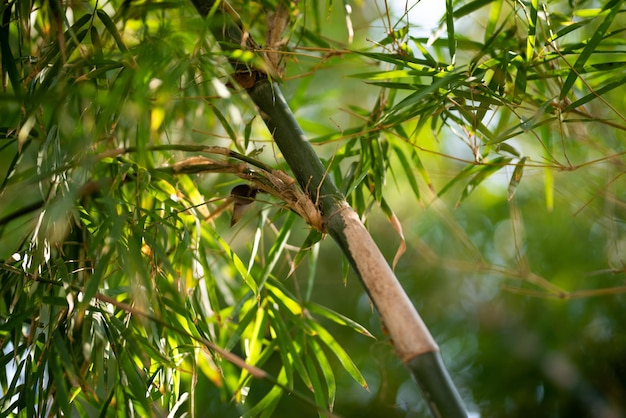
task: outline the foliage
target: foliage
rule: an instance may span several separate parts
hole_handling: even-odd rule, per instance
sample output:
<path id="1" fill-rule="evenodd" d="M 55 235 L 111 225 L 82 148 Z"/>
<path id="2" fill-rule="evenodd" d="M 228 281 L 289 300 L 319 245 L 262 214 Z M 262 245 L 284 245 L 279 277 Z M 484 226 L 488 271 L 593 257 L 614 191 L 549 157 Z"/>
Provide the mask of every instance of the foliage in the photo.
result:
<path id="1" fill-rule="evenodd" d="M 195 11 L 185 2 L 18 2 L 3 2 L 0 48 L 5 89 L 0 100 L 2 181 L 0 186 L 1 280 L 0 323 L 2 412 L 23 415 L 160 415 L 166 413 L 268 416 L 287 402 L 282 395 L 293 390 L 301 407 L 309 402 L 311 415 L 341 406 L 351 410 L 341 391 L 346 375 L 364 387 L 369 366 L 356 347 L 372 334 L 354 320 L 379 328 L 366 316 L 337 314 L 346 304 L 344 296 L 319 293 L 326 276 L 341 283 L 340 260 L 320 250 L 321 233 L 308 232 L 305 225 L 276 198 L 261 194 L 253 210 L 231 233 L 224 205 L 241 166 L 285 168 L 245 95 L 236 88 L 226 58 Z M 432 37 L 415 36 L 410 12 L 398 17 L 386 9 L 373 19 L 366 4 L 347 15 L 344 3 L 283 3 L 291 19 L 282 45 L 266 36 L 265 14 L 278 6 L 273 2 L 236 2 L 232 5 L 254 37 L 282 50 L 290 102 L 337 184 L 363 217 L 376 217 L 376 207 L 420 255 L 416 269 L 425 282 L 406 281 L 411 294 L 430 296 L 415 302 L 424 309 L 462 381 L 481 380 L 466 398 L 490 416 L 522 415 L 538 405 L 548 417 L 599 404 L 608 411 L 621 406 L 619 375 L 599 389 L 591 366 L 584 348 L 602 351 L 600 341 L 623 342 L 586 330 L 587 345 L 560 352 L 566 334 L 550 342 L 550 324 L 540 321 L 543 312 L 555 322 L 572 317 L 572 329 L 588 327 L 587 311 L 614 336 L 623 328 L 614 323 L 624 299 L 611 295 L 602 315 L 589 296 L 619 294 L 624 271 L 623 169 L 624 165 L 624 73 L 623 2 L 614 0 L 598 7 L 584 2 L 448 1 L 439 28 Z M 214 160 L 218 173 L 180 174 L 170 169 L 192 155 Z M 468 292 L 459 303 L 480 305 L 484 312 L 449 308 L 447 321 L 436 325 L 437 305 L 454 305 L 450 290 L 456 285 Z M 551 231 L 579 230 L 568 242 L 585 237 L 607 248 L 567 249 L 551 235 Z M 500 376 L 509 359 L 496 358 L 512 351 L 542 378 L 516 367 Z M 466 330 L 468 317 L 479 323 L 480 337 L 452 336 L 443 324 Z M 529 351 L 514 347 L 509 337 L 527 332 L 540 341 Z M 588 376 L 570 387 L 561 381 L 564 369 Z M 536 296 L 583 300 L 565 305 L 543 305 Z M 493 299 L 494 288 L 484 281 L 499 279 L 510 292 Z M 198 144 L 229 147 L 240 154 L 214 154 Z M 494 319 L 507 303 L 530 315 L 526 323 L 512 310 Z M 596 372 L 618 361 L 612 352 L 606 363 L 598 353 Z M 567 220 L 573 211 L 589 213 L 580 226 Z M 479 272 L 480 278 L 460 282 L 458 272 Z M 257 64 L 260 57 L 240 50 L 238 58 Z M 473 345 L 467 356 L 452 357 L 463 343 Z M 431 224 L 411 221 L 416 207 Z M 220 347 L 245 359 L 247 367 L 220 351 Z M 494 399 L 496 387 L 509 388 L 508 397 Z M 399 260 L 398 269 L 412 270 L 406 257 Z M 533 362 L 532 350 L 541 352 L 542 367 Z M 442 285 L 436 290 L 428 276 L 436 275 Z M 390 259 L 401 253 L 386 246 Z M 479 371 L 463 371 L 474 361 Z M 357 332 L 346 337 L 341 328 Z"/>

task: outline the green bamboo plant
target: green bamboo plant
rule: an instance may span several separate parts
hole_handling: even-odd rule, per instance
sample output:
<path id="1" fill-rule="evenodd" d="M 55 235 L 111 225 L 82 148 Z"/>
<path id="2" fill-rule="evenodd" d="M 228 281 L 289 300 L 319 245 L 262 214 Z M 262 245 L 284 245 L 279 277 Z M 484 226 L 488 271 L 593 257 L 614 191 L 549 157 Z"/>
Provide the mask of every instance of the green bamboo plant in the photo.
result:
<path id="1" fill-rule="evenodd" d="M 349 205 L 328 174 L 297 122 L 277 84 L 272 80 L 271 75 L 280 71 L 270 60 L 261 68 L 270 68 L 268 72 L 253 68 L 246 68 L 245 62 L 234 61 L 234 67 L 247 76 L 245 90 L 256 105 L 274 140 L 312 205 L 321 211 L 318 222 L 311 224 L 314 228 L 332 236 L 354 269 L 381 315 L 382 321 L 388 331 L 400 358 L 409 368 L 423 392 L 433 415 L 437 417 L 467 416 L 462 401 L 444 366 L 436 343 L 358 215 Z M 254 49 L 257 45 L 250 35 L 245 36 L 244 25 L 228 3 L 216 3 L 212 1 L 193 0 L 193 4 L 203 17 L 211 16 L 211 20 L 222 21 L 221 14 L 210 14 L 213 9 L 225 10 L 235 21 L 225 27 L 212 25 L 213 34 L 228 51 L 228 47 L 239 50 L 242 45 L 247 49 Z M 275 21 L 270 21 L 270 25 L 282 26 Z"/>
<path id="2" fill-rule="evenodd" d="M 414 204 L 446 212 L 443 197 L 454 196 L 457 208 L 496 173 L 508 173 L 505 196 L 514 203 L 526 169 L 542 172 L 546 208 L 554 207 L 554 175 L 607 164 L 622 169 L 623 149 L 618 141 L 570 140 L 569 126 L 600 126 L 616 138 L 624 131 L 623 115 L 609 105 L 625 81 L 620 22 L 624 2 L 614 0 L 593 10 L 565 2 L 447 1 L 439 29 L 429 37 L 414 36 L 408 13 L 396 18 L 389 9 L 381 9 L 386 32 L 369 45 L 358 44 L 349 3 L 235 2 L 187 1 L 131 2 L 4 1 L 0 6 L 0 46 L 3 86 L 0 102 L 0 416 L 176 416 L 281 416 L 281 406 L 295 398 L 303 414 L 333 416 L 343 374 L 364 388 L 369 387 L 350 349 L 331 329 L 344 329 L 369 342 L 377 334 L 411 372 L 433 416 L 465 416 L 465 407 L 444 366 L 437 345 L 362 221 L 377 206 L 401 239 L 394 266 L 406 243 L 386 186 L 405 174 L 403 187 Z M 329 234 L 361 281 L 381 319 L 383 331 L 370 329 L 313 299 L 321 242 Z M 295 118 L 290 108 L 319 100 L 307 74 L 339 70 L 346 60 L 368 68 L 349 77 L 374 92 L 373 106 L 347 104 L 353 126 L 328 128 Z M 512 279 L 514 292 L 565 299 L 576 295 L 531 270 L 519 249 L 517 266 L 500 266 L 476 249 L 458 225 L 449 221 L 447 226 L 467 257 L 447 261 L 416 240 L 425 261 Z M 289 101 L 282 94 L 286 61 L 302 70 L 303 80 Z M 447 131 L 458 136 L 465 152 L 458 155 L 443 145 L 430 147 L 424 136 L 443 137 Z M 432 180 L 433 167 L 424 156 L 444 157 L 453 163 L 453 176 Z M 339 26 L 354 43 L 336 41 L 326 33 Z M 349 276 L 337 260 L 337 282 Z M 246 207 L 254 214 L 232 216 Z M 481 25 L 466 25 L 466 19 L 476 19 Z M 590 159 L 589 148 L 602 157 Z"/>

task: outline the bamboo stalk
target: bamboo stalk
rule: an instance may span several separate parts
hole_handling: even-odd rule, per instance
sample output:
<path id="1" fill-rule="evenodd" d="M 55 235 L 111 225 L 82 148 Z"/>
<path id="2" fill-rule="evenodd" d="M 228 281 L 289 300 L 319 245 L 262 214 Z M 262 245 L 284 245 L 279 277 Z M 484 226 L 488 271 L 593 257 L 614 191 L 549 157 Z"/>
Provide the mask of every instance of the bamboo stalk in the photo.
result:
<path id="1" fill-rule="evenodd" d="M 356 213 L 348 204 L 342 194 L 326 174 L 326 170 L 297 122 L 277 84 L 261 73 L 252 77 L 254 82 L 246 89 L 272 135 L 274 140 L 301 187 L 322 212 L 325 229 L 338 244 L 361 281 L 381 316 L 401 360 L 409 369 L 420 387 L 434 417 L 467 417 L 463 403 L 443 363 L 438 346 L 375 243 Z M 213 35 L 226 45 L 241 45 L 244 38 L 247 45 L 255 44 L 250 38 L 241 36 L 240 25 L 233 25 L 232 29 L 214 28 Z M 213 0 L 191 0 L 200 14 L 206 17 L 213 7 Z M 241 63 L 233 62 L 237 68 Z M 231 11 L 230 5 L 226 10 Z"/>

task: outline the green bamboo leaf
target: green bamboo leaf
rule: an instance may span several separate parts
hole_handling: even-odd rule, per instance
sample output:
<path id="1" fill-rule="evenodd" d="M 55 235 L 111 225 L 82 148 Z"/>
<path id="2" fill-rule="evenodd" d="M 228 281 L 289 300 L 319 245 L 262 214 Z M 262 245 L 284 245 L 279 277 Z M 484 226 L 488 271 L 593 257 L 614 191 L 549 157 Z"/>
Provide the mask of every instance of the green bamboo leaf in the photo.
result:
<path id="1" fill-rule="evenodd" d="M 129 391 L 128 393 L 132 394 L 133 398 L 137 400 L 145 400 L 145 395 L 148 388 L 143 377 L 139 372 L 128 350 L 123 350 L 118 353 L 120 372 L 128 381 L 128 385 L 126 387 Z"/>
<path id="2" fill-rule="evenodd" d="M 504 157 L 498 157 L 489 161 L 485 161 L 475 169 L 475 173 L 470 181 L 465 186 L 458 201 L 457 200 L 456 207 L 457 207 L 487 178 L 499 170 L 510 162 L 512 158 Z"/>
<path id="3" fill-rule="evenodd" d="M 371 338 L 375 338 L 366 328 L 355 321 L 327 307 L 312 302 L 306 303 L 306 308 L 312 313 L 322 316 L 340 325 L 346 326 L 361 334 Z"/>
<path id="4" fill-rule="evenodd" d="M 237 325 L 224 346 L 224 350 L 232 351 L 235 346 L 243 334 L 248 328 L 251 323 L 257 316 L 257 312 L 258 304 L 255 300 L 251 300 L 250 297 L 253 293 L 249 292 L 237 305 L 229 317 L 234 322 L 238 317 L 239 319 L 236 323 Z M 243 312 L 243 317 L 241 316 L 240 312 Z"/>
<path id="5" fill-rule="evenodd" d="M 22 87 L 20 81 L 20 76 L 16 65 L 16 61 L 10 46 L 10 31 L 11 9 L 14 4 L 6 2 L 2 15 L 2 23 L 0 26 L 0 46 L 2 74 L 2 79 L 7 74 L 16 97 L 20 98 L 22 94 Z"/>
<path id="6" fill-rule="evenodd" d="M 119 50 L 125 54 L 130 55 L 130 51 L 125 44 L 115 24 L 104 10 L 98 9 L 96 13 L 101 22 L 102 22 L 107 30 L 114 39 L 117 45 Z"/>
<path id="7" fill-rule="evenodd" d="M 304 383 L 308 388 L 312 387 L 311 379 L 302 360 L 301 347 L 297 346 L 297 340 L 291 337 L 288 327 L 279 312 L 269 309 L 268 312 L 271 319 L 270 323 L 276 334 L 280 349 L 280 353 L 282 360 L 282 364 L 285 369 L 285 373 L 288 387 L 292 390 L 294 385 L 293 372 L 294 368 L 298 373 Z"/>
<path id="8" fill-rule="evenodd" d="M 591 93 L 586 95 L 565 107 L 562 111 L 565 112 L 575 109 L 585 104 L 614 89 L 619 87 L 623 87 L 626 83 L 626 75 L 618 78 L 614 79 L 600 88 L 596 89 Z"/>
<path id="9" fill-rule="evenodd" d="M 394 230 L 398 235 L 400 239 L 400 243 L 397 249 L 392 262 L 392 268 L 394 271 L 398 262 L 401 257 L 406 251 L 406 240 L 403 231 L 402 226 L 399 220 L 385 199 L 381 199 L 380 206 L 383 212 L 387 217 L 390 224 Z"/>
<path id="10" fill-rule="evenodd" d="M 94 272 L 89 279 L 84 290 L 83 298 L 79 304 L 79 308 L 84 309 L 88 307 L 98 291 L 101 283 L 105 276 L 110 266 L 110 262 L 115 252 L 113 248 L 108 248 L 99 255 L 99 259 L 95 266 Z M 115 226 L 111 231 L 111 235 L 113 240 L 119 239 L 121 235 L 121 228 L 122 226 L 118 220 L 114 225 Z"/>
<path id="11" fill-rule="evenodd" d="M 572 32 L 580 29 L 591 22 L 594 19 L 587 19 L 576 22 L 572 22 L 562 27 L 548 39 L 552 42 L 557 40 Z"/>
<path id="12" fill-rule="evenodd" d="M 602 10 L 603 13 L 608 12 L 592 37 L 588 40 L 585 47 L 574 64 L 570 72 L 561 89 L 559 97 L 561 101 L 566 97 L 578 76 L 580 69 L 585 65 L 587 61 L 596 50 L 604 38 L 605 34 L 615 17 L 621 11 L 621 6 L 624 0 L 611 0 Z"/>
<path id="13" fill-rule="evenodd" d="M 263 342 L 267 326 L 268 316 L 265 307 L 259 307 L 256 311 L 256 315 L 252 330 L 249 335 L 248 344 L 247 357 L 246 359 L 248 363 L 253 365 L 262 364 Z M 243 382 L 244 379 L 248 377 L 248 372 L 243 368 L 241 372 L 240 382 Z"/>
<path id="14" fill-rule="evenodd" d="M 323 235 L 321 232 L 312 229 L 309 233 L 300 247 L 293 260 L 288 276 L 291 276 L 295 271 L 306 255 L 311 255 L 309 256 L 314 257 L 317 255 L 312 254 L 312 250 L 318 246 L 315 245 L 323 239 Z M 311 276 L 311 273 L 308 274 Z M 311 267 L 315 267 L 315 265 Z"/>
<path id="15" fill-rule="evenodd" d="M 267 257 L 267 261 L 262 271 L 258 276 L 259 286 L 262 286 L 267 280 L 275 266 L 281 258 L 282 254 L 292 230 L 293 225 L 297 219 L 297 215 L 292 212 L 288 212 L 279 233 L 270 249 Z"/>
<path id="16" fill-rule="evenodd" d="M 27 357 L 26 359 L 20 361 L 15 364 L 10 365 L 15 367 L 10 384 L 5 389 L 7 394 L 24 393 L 22 389 L 23 384 L 19 384 L 22 382 L 22 376 L 32 376 L 32 373 L 30 373 L 29 366 L 31 359 Z M 13 411 L 13 405 L 5 405 L 9 401 L 5 398 L 0 405 L 1 408 L 0 411 L 3 415 L 7 411 Z M 7 357 L 13 361 L 13 356 L 11 356 L 11 352 L 2 357 Z M 26 402 L 27 405 L 32 405 L 33 403 Z M 25 371 L 23 374 L 23 370 Z"/>
<path id="17" fill-rule="evenodd" d="M 413 67 L 409 69 L 367 72 L 353 74 L 349 77 L 365 80 L 376 81 L 408 78 L 415 79 L 422 76 L 431 76 L 439 72 L 433 68 L 427 67 L 417 69 Z M 400 82 L 396 84 L 402 85 Z"/>
<path id="18" fill-rule="evenodd" d="M 299 355 L 293 345 L 293 341 L 290 336 L 286 326 L 279 315 L 270 307 L 268 310 L 270 328 L 275 334 L 276 343 L 280 349 L 278 350 L 282 361 L 281 363 L 285 376 L 286 385 L 289 390 L 293 390 L 294 384 L 294 380 L 293 373 L 296 366 L 296 361 L 299 360 L 301 365 L 303 366 Z M 310 382 L 307 372 L 303 371 L 306 378 Z"/>
<path id="19" fill-rule="evenodd" d="M 33 390 L 19 390 L 20 388 L 18 385 L 18 393 L 21 393 L 17 402 L 23 404 L 28 412 L 32 416 L 36 416 L 37 401 Z M 42 369 L 35 366 L 32 361 L 27 361 L 24 373 L 24 383 L 23 388 L 31 388 L 35 387 L 35 383 L 42 373 L 33 373 L 34 369 Z M 48 384 L 42 391 L 42 395 L 49 399 L 50 394 L 55 388 L 53 384 Z M 58 410 L 58 406 L 53 405 L 52 407 Z M 46 354 L 47 357 L 49 355 L 49 351 Z"/>
<path id="20" fill-rule="evenodd" d="M 253 292 L 256 296 L 258 293 L 258 286 L 254 279 L 248 271 L 244 263 L 226 241 L 214 231 L 210 230 L 209 232 L 212 237 L 220 246 L 225 252 L 226 257 L 227 257 L 240 276 L 246 284 Z"/>
<path id="21" fill-rule="evenodd" d="M 515 77 L 515 88 L 512 99 L 515 104 L 521 104 L 524 96 L 526 92 L 527 85 L 527 81 L 528 69 L 525 65 L 516 65 L 516 69 L 517 69 Z"/>
<path id="22" fill-rule="evenodd" d="M 439 69 L 430 67 L 430 63 L 429 60 L 416 58 L 408 55 L 392 54 L 381 53 L 361 51 L 355 50 L 354 53 L 379 61 L 387 62 L 395 65 L 401 68 L 410 68 L 416 71 L 423 71 L 431 75 L 439 72 Z"/>
<path id="23" fill-rule="evenodd" d="M 528 30 L 526 52 L 526 61 L 529 62 L 533 61 L 536 39 L 536 30 L 538 10 L 538 0 L 531 0 L 529 6 L 530 4 L 530 13 L 528 16 Z"/>
<path id="24" fill-rule="evenodd" d="M 411 188 L 418 202 L 421 202 L 420 195 L 419 187 L 417 181 L 413 172 L 414 166 L 410 165 L 408 159 L 400 146 L 396 144 L 394 146 L 395 154 L 399 160 L 401 165 L 408 180 Z"/>
<path id="25" fill-rule="evenodd" d="M 342 283 L 345 287 L 347 284 L 348 276 L 351 270 L 351 267 L 348 261 L 345 257 L 346 256 L 342 256 Z"/>
<path id="26" fill-rule="evenodd" d="M 511 145 L 507 143 L 503 142 L 498 144 L 497 145 L 495 149 L 498 152 L 505 152 L 519 158 L 521 158 L 521 154 L 520 153 L 516 148 Z"/>
<path id="27" fill-rule="evenodd" d="M 250 253 L 250 258 L 248 264 L 248 273 L 250 273 L 256 264 L 256 258 L 260 249 L 262 244 L 263 234 L 263 227 L 265 222 L 267 218 L 266 211 L 261 211 L 261 216 L 259 217 L 255 231 L 254 237 L 252 241 L 252 247 Z"/>
<path id="28" fill-rule="evenodd" d="M 259 402 L 243 414 L 241 418 L 263 417 L 261 418 L 271 417 L 283 394 L 283 390 L 278 386 L 274 386 Z M 283 366 L 280 371 L 277 380 L 282 384 L 285 380 L 285 370 Z"/>
<path id="29" fill-rule="evenodd" d="M 303 39 L 304 39 L 310 42 L 314 45 L 320 48 L 325 49 L 329 49 L 333 46 L 328 42 L 328 40 L 318 34 L 319 30 L 316 33 L 303 27 L 302 32 Z M 319 8 L 313 7 L 314 21 L 319 22 L 320 17 L 319 16 Z M 318 27 L 319 23 L 316 23 L 315 26 Z"/>
<path id="30" fill-rule="evenodd" d="M 337 358 L 347 372 L 351 375 L 353 379 L 363 387 L 368 390 L 368 386 L 360 371 L 358 369 L 350 357 L 336 340 L 332 336 L 327 330 L 314 320 L 307 320 L 307 324 L 315 331 L 321 342 L 325 344 Z"/>
<path id="31" fill-rule="evenodd" d="M 370 168 L 372 175 L 368 176 L 368 179 L 373 180 L 373 189 L 370 189 L 376 201 L 379 202 L 382 200 L 383 189 L 386 179 L 386 165 L 385 158 L 386 156 L 382 148 L 381 140 L 379 134 L 374 134 L 369 136 L 368 144 L 370 149 L 371 161 Z"/>
<path id="32" fill-rule="evenodd" d="M 457 19 L 466 16 L 483 7 L 494 1 L 495 0 L 475 0 L 468 3 L 461 2 L 462 6 L 457 9 L 457 10 L 453 12 L 453 17 Z"/>
<path id="33" fill-rule="evenodd" d="M 418 48 L 428 63 L 428 65 L 434 68 L 440 67 L 440 65 L 421 42 L 416 38 L 411 37 L 414 43 Z"/>
<path id="34" fill-rule="evenodd" d="M 446 20 L 446 25 L 448 41 L 448 52 L 450 56 L 451 62 L 454 64 L 456 60 L 456 40 L 454 24 L 454 13 L 453 0 L 446 0 L 446 12 L 445 16 Z"/>
<path id="35" fill-rule="evenodd" d="M 517 190 L 517 187 L 519 184 L 523 175 L 524 168 L 527 157 L 523 157 L 516 165 L 510 180 L 507 192 L 507 200 L 511 200 L 514 196 Z"/>
<path id="36" fill-rule="evenodd" d="M 315 339 L 308 338 L 307 342 L 313 352 L 314 356 L 306 356 L 306 359 L 312 362 L 313 357 L 317 363 L 326 383 L 327 393 L 327 404 L 329 409 L 332 410 L 335 402 L 337 386 L 333 368 L 330 363 L 324 351 Z"/>
<path id="37" fill-rule="evenodd" d="M 220 122 L 222 126 L 233 143 L 238 146 L 238 148 L 241 152 L 245 152 L 245 149 L 242 148 L 238 141 L 237 135 L 227 119 L 216 106 L 210 106 L 211 110 Z"/>
<path id="38" fill-rule="evenodd" d="M 493 2 L 493 3 L 490 9 L 489 16 L 485 30 L 484 40 L 486 41 L 491 35 L 497 32 L 497 28 L 501 13 L 502 9 L 503 0 L 497 0 Z"/>
<path id="39" fill-rule="evenodd" d="M 54 352 L 49 351 L 48 362 L 51 376 L 54 386 L 55 401 L 66 416 L 70 416 L 71 404 L 69 396 L 69 389 L 66 383 L 66 379 L 77 379 L 73 366 L 73 362 L 62 338 L 59 331 L 55 331 L 53 335 L 54 348 Z"/>
<path id="40" fill-rule="evenodd" d="M 432 84 L 418 90 L 401 101 L 392 108 L 388 113 L 392 115 L 399 112 L 400 110 L 420 102 L 426 99 L 426 97 L 436 92 L 441 88 L 446 90 L 449 92 L 453 86 L 461 80 L 462 74 L 457 72 L 444 73 L 441 77 L 436 77 Z M 387 118 L 383 118 L 382 120 L 389 119 L 389 115 Z"/>
<path id="41" fill-rule="evenodd" d="M 252 126 L 255 119 L 255 117 L 252 117 L 249 121 L 245 123 L 244 132 L 244 144 L 243 148 L 244 150 L 248 150 L 249 145 L 252 131 Z"/>
<path id="42" fill-rule="evenodd" d="M 456 174 L 454 178 L 444 185 L 437 194 L 437 197 L 441 197 L 456 184 L 460 181 L 466 178 L 476 171 L 477 166 L 473 164 L 469 164 Z"/>
<path id="43" fill-rule="evenodd" d="M 300 317 L 303 313 L 303 309 L 301 305 L 297 300 L 293 294 L 289 293 L 277 280 L 272 280 L 267 283 L 267 289 L 273 296 L 272 298 L 273 302 L 279 305 L 282 311 L 289 312 L 292 316 L 296 317 Z"/>
<path id="44" fill-rule="evenodd" d="M 311 388 L 310 388 L 313 392 L 316 403 L 321 406 L 325 407 L 328 402 L 324 395 L 325 391 L 321 381 L 319 378 L 315 365 L 313 362 L 312 357 L 307 355 L 305 356 L 305 360 L 309 375 L 311 376 Z M 319 417 L 324 418 L 321 412 L 319 412 Z"/>

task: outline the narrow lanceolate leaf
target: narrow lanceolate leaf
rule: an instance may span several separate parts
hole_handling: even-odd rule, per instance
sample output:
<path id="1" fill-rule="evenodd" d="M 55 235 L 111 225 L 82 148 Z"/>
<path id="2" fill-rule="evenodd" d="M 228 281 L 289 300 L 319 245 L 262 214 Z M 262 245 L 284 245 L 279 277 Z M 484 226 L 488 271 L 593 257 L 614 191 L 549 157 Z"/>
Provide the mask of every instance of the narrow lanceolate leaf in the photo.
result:
<path id="1" fill-rule="evenodd" d="M 292 390 L 294 385 L 293 370 L 295 369 L 307 387 L 311 388 L 311 379 L 302 361 L 301 348 L 297 344 L 290 334 L 289 328 L 283 319 L 279 312 L 269 308 L 268 313 L 271 318 L 271 324 L 276 334 L 279 344 L 283 367 L 285 367 L 285 373 L 288 387 Z"/>
<path id="2" fill-rule="evenodd" d="M 12 52 L 9 41 L 10 31 L 11 10 L 14 3 L 10 3 L 6 2 L 4 8 L 5 6 L 2 16 L 2 23 L 0 27 L 0 47 L 2 70 L 2 79 L 7 73 L 14 92 L 17 97 L 20 97 L 22 89 L 20 83 L 20 79 L 15 59 Z"/>
<path id="3" fill-rule="evenodd" d="M 595 50 L 596 50 L 603 39 L 605 34 L 616 16 L 621 11 L 621 6 L 624 0 L 614 0 L 608 3 L 603 10 L 604 13 L 608 8 L 608 12 L 592 37 L 588 40 L 584 49 L 579 56 L 570 72 L 561 89 L 559 97 L 562 101 L 566 97 L 578 76 L 580 69 L 582 69 Z"/>
<path id="4" fill-rule="evenodd" d="M 315 365 L 313 361 L 313 356 L 308 355 L 305 356 L 305 360 L 308 372 L 311 377 L 311 388 L 310 388 L 313 392 L 315 400 L 318 405 L 325 405 L 327 402 L 325 395 L 324 387 L 318 375 Z M 318 357 L 317 352 L 315 356 L 316 360 Z M 320 412 L 320 418 L 323 418 L 323 416 Z"/>
<path id="5" fill-rule="evenodd" d="M 273 308 L 269 304 L 267 311 L 270 321 L 271 330 L 275 333 L 280 355 L 285 376 L 287 389 L 293 390 L 294 384 L 294 368 L 296 360 L 297 361 L 301 362 L 297 365 L 303 367 L 301 360 L 296 348 L 294 346 L 294 342 L 290 335 L 286 325 L 279 313 L 275 312 Z M 308 381 L 308 375 L 306 371 L 300 371 L 306 378 Z"/>
<path id="6" fill-rule="evenodd" d="M 477 10 L 494 1 L 495 0 L 475 0 L 468 2 L 459 2 L 462 6 L 457 9 L 453 14 L 454 18 L 458 19 L 471 13 Z"/>
<path id="7" fill-rule="evenodd" d="M 216 106 L 211 106 L 211 109 L 219 121 L 233 143 L 237 144 L 238 143 L 237 139 L 237 135 L 235 131 L 228 120 L 221 112 Z"/>
<path id="8" fill-rule="evenodd" d="M 279 386 L 274 386 L 261 401 L 260 401 L 244 414 L 243 413 L 242 418 L 253 417 L 270 417 L 278 404 L 283 393 L 283 389 Z M 285 379 L 285 371 L 282 367 L 277 379 L 280 383 L 284 383 Z"/>
<path id="9" fill-rule="evenodd" d="M 115 24 L 104 10 L 98 8 L 97 15 L 100 20 L 104 25 L 107 30 L 114 39 L 120 51 L 128 55 L 126 56 L 132 57 L 128 48 L 123 40 L 121 35 L 118 30 Z"/>
<path id="10" fill-rule="evenodd" d="M 483 181 L 509 163 L 512 159 L 505 157 L 498 157 L 490 161 L 486 162 L 477 169 L 477 172 L 466 185 L 463 190 L 461 196 L 455 205 L 458 207 Z"/>
<path id="11" fill-rule="evenodd" d="M 455 62 L 456 54 L 456 41 L 454 23 L 454 9 L 452 0 L 446 0 L 446 25 L 448 37 L 448 50 L 452 64 Z"/>
<path id="12" fill-rule="evenodd" d="M 213 231 L 211 231 L 213 236 L 214 240 L 217 241 L 226 253 L 227 258 L 228 257 L 239 274 L 244 281 L 254 293 L 256 295 L 258 292 L 258 286 L 251 275 L 248 271 L 245 265 L 238 255 L 234 251 L 227 242 L 223 240 L 221 236 L 219 236 Z"/>
<path id="13" fill-rule="evenodd" d="M 308 320 L 307 323 L 313 329 L 314 329 L 321 342 L 325 344 L 337 358 L 345 369 L 353 378 L 353 379 L 363 387 L 367 389 L 369 388 L 363 376 L 354 363 L 351 358 L 341 346 L 328 331 L 314 320 Z"/>
<path id="14" fill-rule="evenodd" d="M 567 106 L 563 111 L 564 112 L 575 109 L 585 104 L 614 89 L 626 85 L 626 76 L 621 76 L 607 83 L 601 87 L 596 89 L 592 92 L 575 101 Z"/>
<path id="15" fill-rule="evenodd" d="M 395 154 L 398 158 L 409 182 L 409 184 L 417 201 L 420 202 L 420 193 L 418 184 L 414 173 L 413 172 L 414 168 L 409 162 L 407 157 L 402 149 L 399 145 L 394 145 Z"/>
<path id="16" fill-rule="evenodd" d="M 310 255 L 313 248 L 323 238 L 323 234 L 316 230 L 311 230 L 305 239 L 305 240 L 296 254 L 293 261 L 289 271 L 288 276 L 290 276 L 296 270 L 298 266 L 305 257 L 305 256 Z"/>
<path id="17" fill-rule="evenodd" d="M 267 260 L 262 272 L 259 277 L 259 285 L 262 286 L 266 281 L 275 266 L 281 258 L 284 249 L 291 232 L 294 223 L 297 218 L 294 212 L 289 212 L 286 217 L 285 221 L 281 228 L 279 233 L 270 249 Z"/>
<path id="18" fill-rule="evenodd" d="M 328 406 L 331 411 L 334 404 L 337 389 L 334 371 L 324 351 L 315 339 L 309 339 L 308 343 L 313 353 L 326 384 L 328 399 Z M 306 356 L 308 358 L 313 356 Z"/>
<path id="19" fill-rule="evenodd" d="M 375 338 L 367 329 L 360 324 L 341 314 L 334 311 L 327 307 L 311 302 L 307 303 L 306 307 L 311 313 L 319 315 L 324 317 L 340 325 L 343 325 L 348 327 L 359 333 L 368 337 Z"/>
<path id="20" fill-rule="evenodd" d="M 531 0 L 530 5 L 530 13 L 528 17 L 528 31 L 526 51 L 526 61 L 531 62 L 533 58 L 534 54 L 535 47 L 536 41 L 536 34 L 537 16 L 538 0 Z"/>
<path id="21" fill-rule="evenodd" d="M 507 200 L 511 200 L 517 191 L 517 187 L 519 184 L 523 175 L 525 164 L 527 157 L 523 157 L 516 165 L 510 180 L 507 192 Z"/>
<path id="22" fill-rule="evenodd" d="M 496 0 L 490 7 L 489 17 L 485 31 L 485 42 L 490 35 L 496 32 L 502 9 L 503 0 Z"/>

